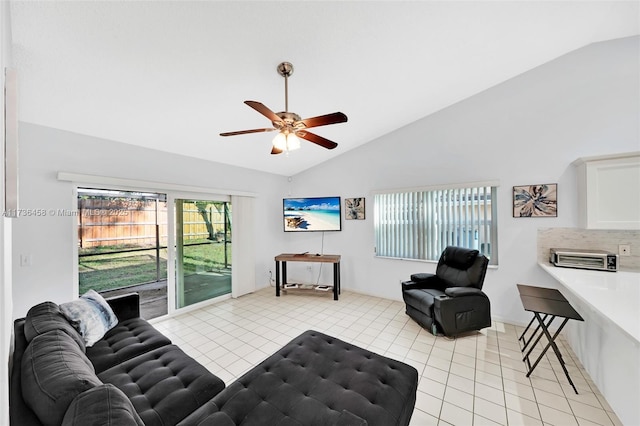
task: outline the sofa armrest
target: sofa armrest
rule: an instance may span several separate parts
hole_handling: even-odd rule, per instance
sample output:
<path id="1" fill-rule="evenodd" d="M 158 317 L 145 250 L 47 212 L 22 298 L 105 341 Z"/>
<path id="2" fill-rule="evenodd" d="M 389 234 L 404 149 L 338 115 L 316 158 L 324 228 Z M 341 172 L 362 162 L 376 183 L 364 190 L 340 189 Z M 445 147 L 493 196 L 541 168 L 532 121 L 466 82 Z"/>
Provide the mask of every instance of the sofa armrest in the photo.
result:
<path id="1" fill-rule="evenodd" d="M 128 293 L 121 295 L 112 297 L 105 299 L 109 305 L 110 305 L 119 321 L 120 322 L 131 319 L 140 317 L 140 302 L 138 293 Z"/>
<path id="2" fill-rule="evenodd" d="M 445 294 L 448 296 L 453 298 L 458 297 L 470 296 L 479 295 L 485 295 L 482 291 L 476 288 L 472 287 L 450 287 L 445 290 Z"/>
<path id="3" fill-rule="evenodd" d="M 14 321 L 14 333 L 13 352 L 9 364 L 10 371 L 9 376 L 9 418 L 11 426 L 16 426 L 29 425 L 38 426 L 42 424 L 36 415 L 26 403 L 22 394 L 22 375 L 21 366 L 24 353 L 28 345 L 24 332 L 24 327 L 25 319 L 21 318 Z"/>

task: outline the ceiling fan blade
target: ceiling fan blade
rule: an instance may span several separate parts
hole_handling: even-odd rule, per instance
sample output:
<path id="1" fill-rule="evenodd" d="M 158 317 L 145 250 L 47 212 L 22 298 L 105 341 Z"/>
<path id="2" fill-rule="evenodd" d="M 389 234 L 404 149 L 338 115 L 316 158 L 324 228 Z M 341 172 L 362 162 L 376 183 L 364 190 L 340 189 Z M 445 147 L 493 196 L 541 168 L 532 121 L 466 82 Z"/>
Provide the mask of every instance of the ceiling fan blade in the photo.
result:
<path id="1" fill-rule="evenodd" d="M 275 147 L 272 147 L 271 154 L 273 155 L 280 154 L 284 151 Z"/>
<path id="2" fill-rule="evenodd" d="M 325 138 L 313 133 L 305 131 L 298 131 L 294 133 L 300 137 L 306 140 L 321 146 L 328 149 L 334 149 L 338 144 Z"/>
<path id="3" fill-rule="evenodd" d="M 261 128 L 259 129 L 255 129 L 238 131 L 230 132 L 220 133 L 220 136 L 231 136 L 244 134 L 255 133 L 264 132 L 268 132 L 276 130 L 275 128 Z"/>
<path id="4" fill-rule="evenodd" d="M 346 115 L 340 112 L 333 113 L 301 120 L 297 123 L 302 123 L 307 128 L 317 127 L 327 125 L 340 123 L 347 122 L 348 119 Z"/>
<path id="5" fill-rule="evenodd" d="M 282 119 L 262 103 L 255 101 L 245 101 L 244 103 L 252 108 L 269 119 L 270 121 L 275 122 L 282 122 Z"/>

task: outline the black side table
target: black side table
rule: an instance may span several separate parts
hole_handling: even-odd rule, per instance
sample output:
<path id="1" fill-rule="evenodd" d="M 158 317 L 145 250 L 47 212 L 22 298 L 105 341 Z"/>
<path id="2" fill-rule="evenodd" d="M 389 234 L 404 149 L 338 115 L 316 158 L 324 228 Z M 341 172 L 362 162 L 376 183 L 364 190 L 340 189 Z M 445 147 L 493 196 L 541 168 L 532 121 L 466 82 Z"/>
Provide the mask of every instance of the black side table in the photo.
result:
<path id="1" fill-rule="evenodd" d="M 523 354 L 532 341 L 533 342 L 523 359 L 527 364 L 528 370 L 526 376 L 528 378 L 551 346 L 568 380 L 577 395 L 578 392 L 570 377 L 564 361 L 555 340 L 569 319 L 584 321 L 581 317 L 558 290 L 554 289 L 517 284 L 523 306 L 526 311 L 532 312 L 534 316 L 519 338 L 523 343 Z M 531 353 L 544 334 L 549 341 L 532 366 L 529 357 Z M 549 332 L 548 328 L 556 317 L 564 318 L 562 323 L 553 336 Z M 535 320 L 539 324 L 527 340 L 525 336 Z"/>

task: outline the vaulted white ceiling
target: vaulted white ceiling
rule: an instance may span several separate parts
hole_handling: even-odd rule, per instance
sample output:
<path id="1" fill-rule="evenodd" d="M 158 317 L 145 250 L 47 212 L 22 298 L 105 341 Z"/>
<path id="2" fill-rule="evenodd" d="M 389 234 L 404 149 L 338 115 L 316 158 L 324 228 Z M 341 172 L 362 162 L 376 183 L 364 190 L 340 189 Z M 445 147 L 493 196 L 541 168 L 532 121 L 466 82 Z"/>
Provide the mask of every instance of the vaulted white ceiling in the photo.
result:
<path id="1" fill-rule="evenodd" d="M 345 1 L 78 1 L 10 1 L 14 66 L 19 70 L 20 120 L 93 136 L 284 175 L 295 174 L 592 42 L 640 34 L 639 1 Z M 296 69 L 289 81 L 289 109 L 305 118 L 341 110 L 350 117 L 347 123 L 317 128 L 315 132 L 340 144 L 330 151 L 304 141 L 301 149 L 286 155 L 269 155 L 274 132 L 222 138 L 220 132 L 271 126 L 268 120 L 242 103 L 246 100 L 258 100 L 277 112 L 284 109 L 284 80 L 275 70 L 281 61 L 291 61 Z"/>

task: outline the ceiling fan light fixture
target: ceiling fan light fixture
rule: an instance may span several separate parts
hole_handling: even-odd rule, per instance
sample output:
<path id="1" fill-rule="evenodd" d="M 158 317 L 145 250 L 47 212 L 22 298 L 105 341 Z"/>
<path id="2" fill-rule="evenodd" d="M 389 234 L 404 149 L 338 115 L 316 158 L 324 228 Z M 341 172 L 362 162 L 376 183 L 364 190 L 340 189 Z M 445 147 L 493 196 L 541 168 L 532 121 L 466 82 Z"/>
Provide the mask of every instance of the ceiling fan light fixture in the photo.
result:
<path id="1" fill-rule="evenodd" d="M 301 144 L 299 139 L 294 133 L 289 133 L 279 132 L 273 140 L 273 147 L 280 151 L 286 152 L 295 150 L 300 148 Z"/>
<path id="2" fill-rule="evenodd" d="M 302 146 L 299 139 L 295 134 L 291 133 L 290 132 L 287 136 L 287 148 L 289 151 L 298 149 Z"/>
<path id="3" fill-rule="evenodd" d="M 278 72 L 285 80 L 285 111 L 276 113 L 261 103 L 256 101 L 247 100 L 243 102 L 270 120 L 273 126 L 272 128 L 262 128 L 220 133 L 221 136 L 230 136 L 261 132 L 278 131 L 277 136 L 273 139 L 271 154 L 278 154 L 299 149 L 301 145 L 300 138 L 327 149 L 335 149 L 338 144 L 314 133 L 307 131 L 311 128 L 347 122 L 347 116 L 341 112 L 336 112 L 319 116 L 302 119 L 298 114 L 288 111 L 288 78 L 293 74 L 293 66 L 287 62 L 283 62 L 277 68 Z"/>

